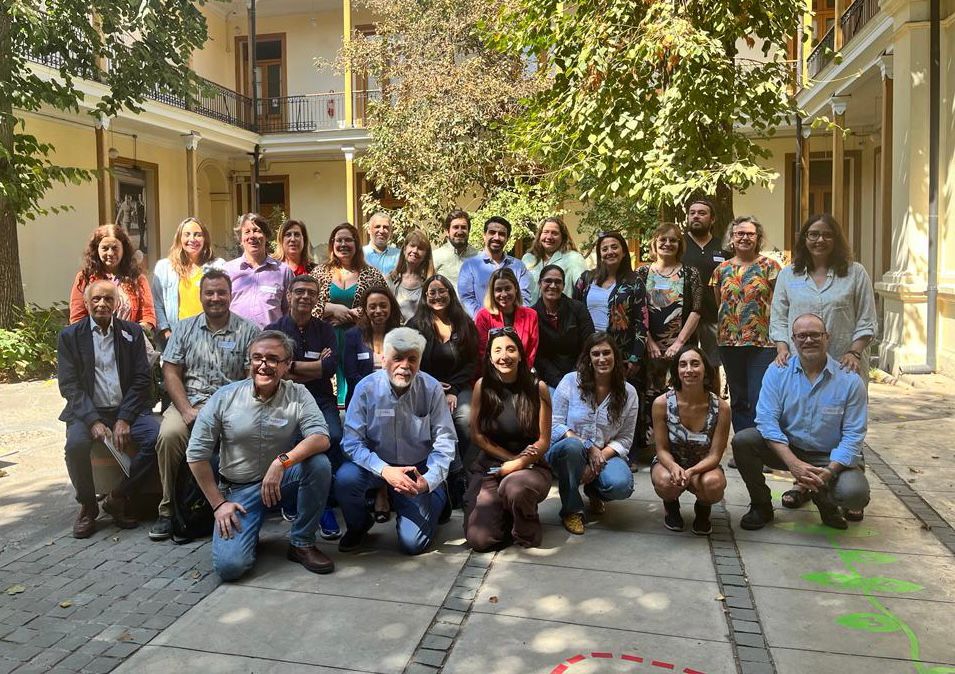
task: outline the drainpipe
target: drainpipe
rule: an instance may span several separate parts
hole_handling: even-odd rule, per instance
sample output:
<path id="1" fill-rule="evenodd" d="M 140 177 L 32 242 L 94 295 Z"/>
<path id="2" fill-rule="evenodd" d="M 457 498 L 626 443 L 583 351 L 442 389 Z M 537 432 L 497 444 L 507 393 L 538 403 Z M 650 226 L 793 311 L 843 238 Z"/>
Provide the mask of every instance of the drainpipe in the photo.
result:
<path id="1" fill-rule="evenodd" d="M 802 137 L 803 121 L 800 113 L 797 108 L 796 117 L 796 167 L 793 222 L 794 226 L 793 231 L 797 233 L 801 224 L 802 212 L 801 206 L 802 184 L 802 174 L 803 144 L 807 141 Z M 796 41 L 795 88 L 794 99 L 798 99 L 798 94 L 803 85 L 803 60 L 804 56 L 803 35 L 803 17 L 797 28 Z M 791 250 L 794 245 L 794 239 L 784 244 Z"/>
<path id="2" fill-rule="evenodd" d="M 926 363 L 899 367 L 902 372 L 908 374 L 929 374 L 937 371 L 937 324 L 938 302 L 938 243 L 939 237 L 938 218 L 940 117 L 940 0 L 930 0 L 930 53 L 929 76 L 930 116 L 929 122 L 928 249 L 926 337 Z"/>

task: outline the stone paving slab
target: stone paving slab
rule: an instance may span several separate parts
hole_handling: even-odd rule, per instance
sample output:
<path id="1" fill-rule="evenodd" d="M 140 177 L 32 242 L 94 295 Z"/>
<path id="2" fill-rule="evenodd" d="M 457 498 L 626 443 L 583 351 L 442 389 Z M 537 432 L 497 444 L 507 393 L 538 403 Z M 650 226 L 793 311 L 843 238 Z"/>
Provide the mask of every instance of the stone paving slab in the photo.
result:
<path id="1" fill-rule="evenodd" d="M 194 608 L 152 642 L 155 646 L 170 646 L 208 652 L 387 674 L 401 672 L 436 611 L 435 607 L 408 602 L 400 603 L 234 585 L 224 586 Z M 134 656 L 129 663 L 134 666 L 139 656 Z"/>
<path id="2" fill-rule="evenodd" d="M 537 565 L 495 562 L 475 600 L 473 612 L 524 617 L 589 626 L 610 628 L 621 626 L 637 631 L 714 640 L 726 640 L 726 624 L 716 583 Z"/>
<path id="3" fill-rule="evenodd" d="M 913 674 L 916 670 L 912 660 L 840 655 L 814 651 L 773 648 L 772 652 L 778 674 L 804 674 L 808 672 L 817 672 L 821 673 L 836 672 L 840 674 Z M 944 667 L 939 663 L 924 662 L 928 667 L 937 666 Z"/>
<path id="4" fill-rule="evenodd" d="M 253 674 L 340 674 L 344 670 L 300 663 L 284 662 L 259 658 L 236 656 L 163 646 L 148 645 L 142 648 L 135 658 L 124 663 L 114 671 L 118 674 L 168 674 L 175 671 L 183 671 L 202 672 L 206 674 L 235 674 L 243 672 Z"/>
<path id="5" fill-rule="evenodd" d="M 728 643 L 681 637 L 663 636 L 632 631 L 633 625 L 621 623 L 614 628 L 605 628 L 499 615 L 472 614 L 443 671 L 448 674 L 548 674 L 561 664 L 567 665 L 566 674 L 592 674 L 608 672 L 682 672 L 686 667 L 707 674 L 730 674 L 736 672 L 732 650 Z M 611 654 L 613 658 L 591 657 L 595 654 Z M 623 654 L 643 661 L 620 659 Z M 576 656 L 586 656 L 575 663 L 568 663 Z"/>
<path id="6" fill-rule="evenodd" d="M 771 648 L 781 647 L 855 656 L 871 656 L 900 659 L 907 658 L 915 642 L 924 660 L 955 666 L 955 651 L 952 647 L 950 622 L 941 617 L 954 614 L 950 605 L 902 598 L 882 598 L 872 601 L 863 596 L 801 591 L 763 587 L 753 588 L 757 605 L 777 607 L 762 614 L 766 637 Z M 907 636 L 900 624 L 913 632 Z"/>

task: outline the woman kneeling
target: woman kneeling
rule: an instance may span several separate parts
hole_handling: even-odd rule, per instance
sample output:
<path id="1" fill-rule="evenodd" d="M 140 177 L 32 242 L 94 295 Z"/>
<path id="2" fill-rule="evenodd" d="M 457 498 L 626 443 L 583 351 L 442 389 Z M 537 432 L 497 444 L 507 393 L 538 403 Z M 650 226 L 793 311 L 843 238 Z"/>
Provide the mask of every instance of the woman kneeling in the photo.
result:
<path id="1" fill-rule="evenodd" d="M 523 345 L 513 327 L 503 327 L 490 330 L 483 365 L 483 376 L 475 385 L 472 397 L 471 426 L 471 442 L 481 450 L 474 463 L 465 501 L 465 536 L 472 549 L 482 551 L 500 548 L 513 542 L 523 547 L 535 547 L 541 543 L 542 531 L 537 508 L 549 493 L 552 477 L 550 471 L 541 461 L 550 439 L 551 419 L 550 396 L 545 383 L 536 381 L 528 366 Z"/>
<path id="2" fill-rule="evenodd" d="M 626 381 L 627 365 L 618 346 L 605 332 L 596 332 L 585 341 L 576 369 L 562 378 L 554 394 L 552 445 L 545 457 L 557 477 L 561 502 L 561 516 L 564 526 L 571 534 L 584 534 L 583 502 L 579 490 L 581 483 L 589 499 L 591 513 L 599 515 L 605 511 L 605 501 L 626 499 L 633 493 L 633 476 L 626 459 L 633 440 L 639 405 L 636 389 Z"/>
<path id="3" fill-rule="evenodd" d="M 685 525 L 680 510 L 679 496 L 687 490 L 697 497 L 692 529 L 694 534 L 707 535 L 711 533 L 710 515 L 711 505 L 721 500 L 727 483 L 720 462 L 727 443 L 730 421 L 730 406 L 716 394 L 719 388 L 718 374 L 697 346 L 687 346 L 681 350 L 670 367 L 671 390 L 655 399 L 652 410 L 656 451 L 651 476 L 656 493 L 663 499 L 665 510 L 664 524 L 669 530 L 682 531 Z"/>

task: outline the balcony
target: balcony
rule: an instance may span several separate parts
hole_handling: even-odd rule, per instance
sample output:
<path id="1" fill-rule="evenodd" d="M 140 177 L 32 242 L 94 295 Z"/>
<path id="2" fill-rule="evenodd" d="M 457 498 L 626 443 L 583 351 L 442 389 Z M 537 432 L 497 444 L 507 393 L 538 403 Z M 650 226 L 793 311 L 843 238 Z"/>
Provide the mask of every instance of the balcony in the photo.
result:
<path id="1" fill-rule="evenodd" d="M 847 9 L 843 14 L 840 20 L 840 24 L 843 36 L 843 46 L 847 45 L 879 11 L 879 0 L 855 0 Z"/>
<path id="2" fill-rule="evenodd" d="M 807 62 L 808 75 L 810 79 L 815 79 L 819 74 L 834 59 L 834 33 L 835 27 L 829 29 L 809 55 Z"/>

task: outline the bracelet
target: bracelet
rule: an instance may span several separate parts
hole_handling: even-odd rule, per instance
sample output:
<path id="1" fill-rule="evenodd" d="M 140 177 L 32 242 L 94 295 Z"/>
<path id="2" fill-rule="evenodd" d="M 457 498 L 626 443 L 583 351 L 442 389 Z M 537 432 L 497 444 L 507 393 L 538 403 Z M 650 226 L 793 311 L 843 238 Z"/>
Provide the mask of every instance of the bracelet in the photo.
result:
<path id="1" fill-rule="evenodd" d="M 862 354 L 857 351 L 853 350 L 846 351 L 846 355 L 852 355 L 859 359 L 861 362 L 862 358 Z"/>
<path id="2" fill-rule="evenodd" d="M 224 499 L 224 500 L 214 508 L 212 512 L 214 513 L 226 503 L 229 502 L 228 499 Z"/>

